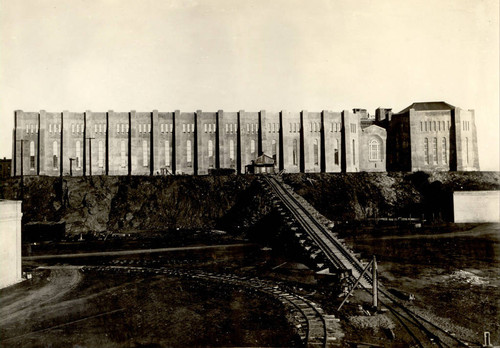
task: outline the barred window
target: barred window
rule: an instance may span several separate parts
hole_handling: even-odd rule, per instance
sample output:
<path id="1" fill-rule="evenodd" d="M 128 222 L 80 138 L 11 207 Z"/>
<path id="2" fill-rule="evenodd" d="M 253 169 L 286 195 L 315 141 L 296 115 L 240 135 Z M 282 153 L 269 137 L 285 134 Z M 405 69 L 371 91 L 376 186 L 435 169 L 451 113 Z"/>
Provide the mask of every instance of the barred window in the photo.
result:
<path id="1" fill-rule="evenodd" d="M 352 157 L 353 165 L 357 164 L 356 163 L 356 152 L 355 141 L 353 138 L 352 143 Z"/>
<path id="2" fill-rule="evenodd" d="M 335 165 L 338 165 L 339 163 L 339 141 L 337 138 L 336 141 L 334 151 L 334 161 Z"/>
<path id="3" fill-rule="evenodd" d="M 57 141 L 54 141 L 53 144 L 53 169 L 57 170 L 58 168 L 58 145 Z"/>
<path id="4" fill-rule="evenodd" d="M 466 163 L 469 164 L 469 140 L 467 136 L 466 139 Z"/>
<path id="5" fill-rule="evenodd" d="M 429 157 L 428 138 L 425 138 L 424 141 L 424 152 L 425 164 L 429 164 Z"/>
<path id="6" fill-rule="evenodd" d="M 187 140 L 186 147 L 187 154 L 186 155 L 186 160 L 189 165 L 192 161 L 191 146 L 191 140 Z"/>
<path id="7" fill-rule="evenodd" d="M 98 164 L 100 168 L 103 168 L 104 166 L 104 148 L 102 140 L 100 140 L 98 144 Z"/>
<path id="8" fill-rule="evenodd" d="M 272 156 L 275 162 L 276 162 L 277 150 L 276 140 L 273 139 L 272 142 L 271 146 L 271 150 Z"/>
<path id="9" fill-rule="evenodd" d="M 213 156 L 213 142 L 214 141 L 210 140 L 208 142 L 208 156 L 211 157 Z"/>
<path id="10" fill-rule="evenodd" d="M 437 138 L 433 138 L 433 160 L 434 164 L 437 164 L 438 162 L 438 151 Z"/>
<path id="11" fill-rule="evenodd" d="M 447 152 L 447 141 L 445 137 L 443 137 L 442 140 L 442 162 L 443 164 L 447 164 L 448 153 Z"/>
<path id="12" fill-rule="evenodd" d="M 165 166 L 169 167 L 170 165 L 170 149 L 169 142 L 167 139 L 165 142 Z"/>
<path id="13" fill-rule="evenodd" d="M 298 163 L 298 148 L 297 139 L 295 139 L 293 140 L 292 157 L 292 163 L 293 165 L 297 165 Z"/>
<path id="14" fill-rule="evenodd" d="M 234 142 L 231 138 L 229 145 L 229 158 L 230 160 L 234 160 Z"/>
<path id="15" fill-rule="evenodd" d="M 121 143 L 120 147 L 121 163 L 121 167 L 124 168 L 126 167 L 127 160 L 126 156 L 126 152 L 125 141 L 122 140 Z"/>
<path id="16" fill-rule="evenodd" d="M 147 141 L 143 140 L 142 144 L 143 162 L 143 166 L 146 167 L 148 166 L 148 154 Z"/>
<path id="17" fill-rule="evenodd" d="M 81 153 L 80 145 L 80 141 L 76 141 L 75 146 L 75 151 L 76 167 L 79 168 L 81 167 L 81 163 L 80 159 Z"/>
<path id="18" fill-rule="evenodd" d="M 314 165 L 319 165 L 319 143 L 317 138 L 316 140 L 315 138 L 313 147 L 314 159 Z"/>
<path id="19" fill-rule="evenodd" d="M 34 170 L 35 168 L 35 146 L 34 141 L 31 141 L 30 144 L 30 170 Z"/>

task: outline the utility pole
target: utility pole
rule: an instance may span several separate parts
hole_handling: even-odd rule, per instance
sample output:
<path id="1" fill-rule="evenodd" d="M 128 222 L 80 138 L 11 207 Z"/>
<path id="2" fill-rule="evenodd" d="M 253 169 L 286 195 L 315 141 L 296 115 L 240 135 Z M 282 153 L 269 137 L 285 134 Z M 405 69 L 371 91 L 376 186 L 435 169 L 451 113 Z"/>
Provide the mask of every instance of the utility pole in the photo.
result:
<path id="1" fill-rule="evenodd" d="M 91 142 L 92 140 L 96 138 L 93 137 L 87 137 L 86 139 L 90 140 L 89 141 L 89 176 L 92 176 L 92 159 Z"/>
<path id="2" fill-rule="evenodd" d="M 76 158 L 69 158 L 70 164 L 70 176 L 72 176 L 72 164 L 75 159 Z"/>
<path id="3" fill-rule="evenodd" d="M 378 275 L 377 268 L 376 257 L 377 256 L 373 255 L 372 268 L 372 277 L 373 281 L 372 285 L 373 299 L 373 308 L 377 309 L 378 307 Z"/>

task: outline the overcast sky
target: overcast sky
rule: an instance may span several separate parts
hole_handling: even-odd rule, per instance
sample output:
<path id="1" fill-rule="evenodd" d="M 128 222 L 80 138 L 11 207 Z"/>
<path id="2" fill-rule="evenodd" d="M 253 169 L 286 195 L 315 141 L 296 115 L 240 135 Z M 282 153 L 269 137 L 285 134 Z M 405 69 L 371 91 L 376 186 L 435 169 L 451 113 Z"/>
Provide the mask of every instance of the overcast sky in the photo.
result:
<path id="1" fill-rule="evenodd" d="M 26 111 L 84 111 L 173 110 L 194 111 L 199 109 L 209 111 L 307 110 L 311 111 L 367 108 L 371 114 L 378 107 L 391 107 L 397 112 L 416 101 L 444 101 L 465 109 L 476 109 L 481 170 L 499 170 L 499 0 L 423 0 L 411 1 L 389 0 L 366 1 L 336 0 L 268 0 L 246 1 L 222 0 L 189 1 L 171 0 L 1 0 L 0 8 L 0 157 L 11 157 L 13 113 L 17 108 Z"/>

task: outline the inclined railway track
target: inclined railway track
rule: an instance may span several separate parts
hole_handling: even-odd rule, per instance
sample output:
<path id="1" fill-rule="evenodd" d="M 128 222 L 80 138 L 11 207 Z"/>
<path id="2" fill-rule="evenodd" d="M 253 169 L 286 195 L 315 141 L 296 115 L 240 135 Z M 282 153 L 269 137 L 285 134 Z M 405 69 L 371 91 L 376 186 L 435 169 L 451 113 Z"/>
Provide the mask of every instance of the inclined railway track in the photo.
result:
<path id="1" fill-rule="evenodd" d="M 312 208 L 307 208 L 293 192 L 274 177 L 265 176 L 264 180 L 275 196 L 296 220 L 309 237 L 323 253 L 332 268 L 339 269 L 346 269 L 351 270 L 351 285 L 360 276 L 364 268 L 362 263 L 336 238 L 330 232 L 311 212 Z M 444 329 L 410 309 L 399 301 L 379 284 L 379 292 L 385 299 L 379 302 L 387 308 L 412 338 L 416 346 L 423 347 L 430 345 L 436 345 L 440 347 L 469 346 L 471 344 L 458 338 L 453 334 Z M 361 287 L 367 291 L 371 290 L 372 278 L 370 273 L 365 273 L 360 283 Z"/>
<path id="2" fill-rule="evenodd" d="M 265 176 L 265 180 L 278 198 L 301 225 L 310 238 L 314 241 L 324 254 L 329 262 L 334 268 L 351 270 L 354 280 L 360 276 L 364 268 L 360 261 L 337 240 L 313 215 L 295 196 L 274 178 Z M 371 275 L 365 274 L 360 284 L 366 288 L 371 288 Z"/>
<path id="3" fill-rule="evenodd" d="M 336 343 L 337 338 L 331 334 L 332 316 L 327 316 L 318 305 L 304 297 L 280 288 L 276 283 L 269 281 L 253 277 L 243 277 L 231 274 L 223 274 L 207 272 L 199 270 L 182 270 L 164 267 L 156 268 L 132 266 L 84 266 L 81 271 L 86 272 L 92 271 L 109 272 L 159 274 L 170 276 L 179 277 L 208 282 L 215 282 L 265 294 L 278 300 L 287 308 L 288 308 L 294 317 L 293 323 L 297 329 L 299 335 L 304 346 L 311 347 L 327 347 Z"/>

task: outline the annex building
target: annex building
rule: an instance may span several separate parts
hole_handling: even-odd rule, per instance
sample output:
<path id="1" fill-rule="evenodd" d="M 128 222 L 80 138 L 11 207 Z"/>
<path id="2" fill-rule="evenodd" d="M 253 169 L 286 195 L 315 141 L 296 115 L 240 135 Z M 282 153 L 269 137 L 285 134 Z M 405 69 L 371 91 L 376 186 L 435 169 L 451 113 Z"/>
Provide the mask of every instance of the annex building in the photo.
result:
<path id="1" fill-rule="evenodd" d="M 14 118 L 12 175 L 47 175 L 53 176 L 76 175 L 146 175 L 171 174 L 204 175 L 215 169 L 232 169 L 237 173 L 244 173 L 247 168 L 264 160 L 266 167 L 275 166 L 273 172 L 347 172 L 401 170 L 479 170 L 473 110 L 464 111 L 445 103 L 416 103 L 396 115 L 389 109 L 377 109 L 373 117 L 363 109 L 312 112 L 304 111 L 297 112 L 281 111 L 195 112 L 160 112 L 156 110 L 149 112 L 90 112 L 48 112 L 44 111 L 32 112 L 15 111 Z M 446 161 L 438 156 L 446 156 Z"/>

